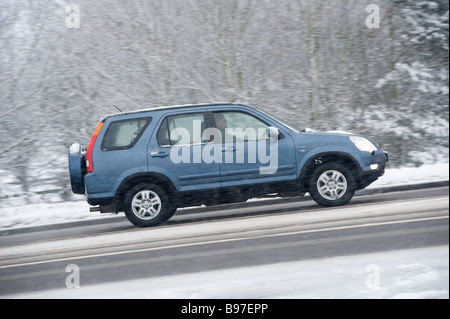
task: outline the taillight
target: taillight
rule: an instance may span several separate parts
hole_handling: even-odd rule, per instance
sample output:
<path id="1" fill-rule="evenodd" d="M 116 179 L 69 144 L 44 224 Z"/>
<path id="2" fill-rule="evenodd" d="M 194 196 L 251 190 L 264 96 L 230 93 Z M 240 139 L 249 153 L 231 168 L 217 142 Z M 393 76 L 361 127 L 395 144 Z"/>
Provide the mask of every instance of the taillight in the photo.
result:
<path id="1" fill-rule="evenodd" d="M 93 172 L 92 153 L 93 148 L 97 137 L 104 123 L 105 122 L 100 122 L 97 127 L 90 141 L 86 154 L 86 163 L 87 173 L 91 173 Z"/>

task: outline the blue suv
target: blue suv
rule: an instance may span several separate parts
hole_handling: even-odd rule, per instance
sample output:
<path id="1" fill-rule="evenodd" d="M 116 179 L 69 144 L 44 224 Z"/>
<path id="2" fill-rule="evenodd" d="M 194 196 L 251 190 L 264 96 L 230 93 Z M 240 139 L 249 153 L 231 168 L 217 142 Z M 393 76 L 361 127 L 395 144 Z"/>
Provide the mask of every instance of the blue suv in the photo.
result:
<path id="1" fill-rule="evenodd" d="M 250 198 L 261 197 L 276 193 L 282 197 L 303 195 L 307 191 L 317 203 L 323 206 L 336 206 L 348 203 L 357 189 L 363 189 L 383 175 L 388 157 L 375 143 L 364 137 L 348 133 L 300 132 L 279 119 L 253 107 L 235 104 L 202 104 L 155 108 L 111 115 L 102 118 L 86 150 L 76 143 L 69 148 L 69 167 L 72 191 L 76 194 L 85 194 L 92 211 L 125 213 L 130 222 L 137 226 L 144 227 L 156 225 L 171 218 L 178 208 L 199 205 L 213 205 L 245 201 Z"/>

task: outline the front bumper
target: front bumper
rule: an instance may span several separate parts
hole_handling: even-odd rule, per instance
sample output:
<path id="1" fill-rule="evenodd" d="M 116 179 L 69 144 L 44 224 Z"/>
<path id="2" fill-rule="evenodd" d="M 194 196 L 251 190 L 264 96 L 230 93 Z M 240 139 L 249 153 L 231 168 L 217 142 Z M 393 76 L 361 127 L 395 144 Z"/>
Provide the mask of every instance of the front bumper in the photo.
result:
<path id="1" fill-rule="evenodd" d="M 363 171 L 359 177 L 359 181 L 356 189 L 363 189 L 365 188 L 377 180 L 379 177 L 384 175 L 385 171 L 386 164 L 389 160 L 389 156 L 388 152 L 382 151 L 378 151 L 377 154 L 372 155 L 370 162 L 368 166 L 369 170 Z"/>

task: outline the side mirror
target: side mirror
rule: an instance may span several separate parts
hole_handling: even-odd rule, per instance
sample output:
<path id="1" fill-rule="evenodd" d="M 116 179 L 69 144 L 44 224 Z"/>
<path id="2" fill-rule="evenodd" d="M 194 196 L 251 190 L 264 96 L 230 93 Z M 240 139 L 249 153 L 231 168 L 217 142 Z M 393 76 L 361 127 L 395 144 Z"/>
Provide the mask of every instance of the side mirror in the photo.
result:
<path id="1" fill-rule="evenodd" d="M 277 140 L 281 138 L 282 138 L 280 133 L 278 129 L 275 127 L 271 126 L 267 128 L 267 136 L 272 140 Z"/>

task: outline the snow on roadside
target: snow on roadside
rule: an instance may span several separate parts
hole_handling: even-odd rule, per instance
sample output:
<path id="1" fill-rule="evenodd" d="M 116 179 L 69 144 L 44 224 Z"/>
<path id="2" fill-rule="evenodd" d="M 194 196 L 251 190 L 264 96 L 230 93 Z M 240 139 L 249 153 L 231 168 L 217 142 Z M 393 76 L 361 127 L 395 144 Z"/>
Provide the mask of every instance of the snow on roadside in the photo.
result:
<path id="1" fill-rule="evenodd" d="M 430 182 L 447 181 L 449 180 L 449 163 L 440 163 L 436 164 L 426 164 L 419 167 L 407 167 L 392 169 L 386 169 L 385 175 L 380 178 L 367 188 L 374 188 L 390 186 L 395 186 L 417 184 Z"/>
<path id="2" fill-rule="evenodd" d="M 0 230 L 36 226 L 55 224 L 96 218 L 104 218 L 112 215 L 110 214 L 96 214 L 89 211 L 89 206 L 86 201 L 77 201 L 75 202 L 53 203 L 43 203 L 18 206 L 4 208 L 0 208 Z"/>
<path id="3" fill-rule="evenodd" d="M 46 203 L 34 204 L 12 207 L 0 208 L 0 230 L 53 224 L 74 221 L 90 219 L 107 218 L 112 214 L 107 214 L 93 213 L 89 212 L 89 205 L 84 201 L 78 201 L 59 203 Z M 417 168 L 410 167 L 395 169 L 387 169 L 385 175 L 368 187 L 369 188 L 415 184 L 427 182 L 445 181 L 449 181 L 449 163 L 441 163 L 435 164 L 423 165 Z"/>

